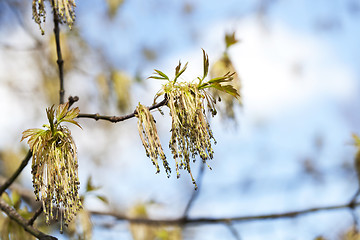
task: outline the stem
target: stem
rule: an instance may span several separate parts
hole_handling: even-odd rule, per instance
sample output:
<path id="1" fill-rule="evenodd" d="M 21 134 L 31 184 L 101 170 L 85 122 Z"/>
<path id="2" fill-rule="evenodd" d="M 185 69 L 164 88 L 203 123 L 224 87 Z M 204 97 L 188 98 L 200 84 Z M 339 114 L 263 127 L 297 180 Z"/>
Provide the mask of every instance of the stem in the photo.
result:
<path id="1" fill-rule="evenodd" d="M 28 221 L 21 216 L 15 209 L 8 205 L 5 201 L 0 198 L 0 209 L 8 215 L 8 217 L 24 228 L 27 232 L 41 240 L 57 240 L 57 238 L 53 237 L 42 232 L 30 225 L 28 225 Z"/>
<path id="2" fill-rule="evenodd" d="M 151 225 L 166 225 L 189 224 L 213 224 L 235 222 L 243 222 L 264 220 L 284 218 L 291 218 L 296 217 L 302 215 L 313 213 L 321 211 L 328 211 L 349 208 L 360 205 L 360 201 L 356 203 L 351 203 L 329 206 L 310 208 L 302 210 L 296 211 L 292 211 L 281 213 L 266 214 L 262 215 L 244 216 L 224 218 L 223 217 L 217 218 L 208 217 L 188 218 L 164 219 L 156 219 L 134 218 L 130 218 L 124 215 L 111 212 L 89 211 L 93 215 L 103 215 L 112 216 L 120 220 L 124 220 L 128 221 L 132 223 L 139 223 Z"/>
<path id="3" fill-rule="evenodd" d="M 27 154 L 17 170 L 15 172 L 4 184 L 0 186 L 0 196 L 16 179 L 22 171 L 27 165 L 32 155 L 31 151 L 29 150 Z"/>
<path id="4" fill-rule="evenodd" d="M 57 58 L 57 62 L 59 70 L 59 74 L 60 88 L 59 92 L 60 98 L 60 104 L 63 104 L 64 102 L 65 89 L 64 88 L 64 73 L 63 64 L 64 62 L 62 57 L 60 41 L 60 32 L 58 16 L 56 11 L 54 8 L 53 13 L 54 27 L 54 31 L 56 44 Z"/>
<path id="5" fill-rule="evenodd" d="M 114 123 L 122 121 L 135 117 L 135 111 L 134 113 L 122 116 L 105 116 L 97 114 L 80 114 L 79 113 L 78 118 L 91 118 L 97 121 L 98 120 L 104 120 L 109 121 Z M 163 106 L 167 104 L 168 99 L 165 97 L 166 98 L 162 101 L 149 107 L 149 110 L 153 110 Z"/>

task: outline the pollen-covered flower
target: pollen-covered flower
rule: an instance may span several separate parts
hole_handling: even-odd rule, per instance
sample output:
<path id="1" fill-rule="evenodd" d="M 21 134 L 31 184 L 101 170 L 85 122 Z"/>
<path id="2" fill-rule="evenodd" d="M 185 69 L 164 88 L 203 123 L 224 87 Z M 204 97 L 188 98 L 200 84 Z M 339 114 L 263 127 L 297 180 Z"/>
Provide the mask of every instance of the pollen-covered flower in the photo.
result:
<path id="1" fill-rule="evenodd" d="M 196 155 L 199 155 L 203 162 L 213 158 L 213 152 L 211 140 L 215 141 L 209 124 L 205 115 L 204 100 L 205 97 L 201 90 L 200 92 L 195 84 L 187 83 L 179 83 L 175 86 L 169 87 L 166 92 L 168 99 L 168 106 L 170 110 L 170 114 L 172 119 L 171 136 L 169 146 L 175 160 L 177 174 L 179 178 L 179 169 L 184 169 L 188 171 L 196 187 L 196 183 L 192 175 L 190 165 L 190 160 L 195 161 Z"/>
<path id="2" fill-rule="evenodd" d="M 152 163 L 156 166 L 157 172 L 160 172 L 159 164 L 158 163 L 158 159 L 161 159 L 163 161 L 163 165 L 169 178 L 171 170 L 164 154 L 156 128 L 155 121 L 148 108 L 144 106 L 139 103 L 136 109 L 136 114 L 135 114 L 138 119 L 138 127 L 139 133 L 141 140 L 146 152 L 146 155 L 151 159 Z"/>
<path id="3" fill-rule="evenodd" d="M 67 23 L 70 29 L 72 28 L 72 25 L 75 20 L 75 12 L 74 10 L 76 6 L 75 1 L 76 0 L 50 0 L 51 5 L 53 10 L 56 14 L 60 23 Z M 35 22 L 39 25 L 42 35 L 44 34 L 44 31 L 41 25 L 42 22 L 45 22 L 46 18 L 46 12 L 44 2 L 46 0 L 33 0 L 32 6 L 33 18 Z"/>
<path id="4" fill-rule="evenodd" d="M 196 183 L 191 173 L 190 160 L 194 162 L 199 155 L 204 163 L 208 160 L 213 158 L 214 152 L 212 146 L 212 142 L 216 143 L 208 121 L 206 117 L 206 106 L 213 117 L 216 113 L 215 105 L 216 101 L 213 96 L 209 93 L 208 89 L 216 89 L 231 95 L 232 97 L 240 99 L 240 96 L 236 89 L 230 84 L 223 84 L 233 80 L 234 73 L 229 72 L 220 77 L 216 77 L 207 81 L 204 79 L 208 76 L 209 62 L 208 57 L 203 49 L 204 68 L 203 75 L 190 83 L 177 81 L 187 67 L 187 63 L 182 69 L 180 62 L 175 70 L 175 77 L 172 81 L 166 74 L 156 69 L 154 75 L 149 78 L 164 80 L 168 82 L 163 85 L 161 90 L 155 95 L 155 100 L 160 96 L 164 95 L 167 100 L 167 106 L 169 107 L 172 120 L 171 135 L 169 146 L 175 160 L 177 175 L 179 177 L 179 169 L 184 169 L 188 171 L 195 186 L 197 188 Z"/>
<path id="5" fill-rule="evenodd" d="M 47 129 L 29 129 L 23 132 L 22 140 L 29 137 L 28 143 L 33 155 L 32 165 L 33 185 L 35 194 L 37 199 L 42 201 L 47 223 L 55 217 L 53 213 L 56 213 L 56 218 L 60 217 L 61 222 L 64 217 L 66 224 L 72 220 L 78 210 L 82 207 L 78 191 L 79 191 L 78 164 L 76 146 L 69 130 L 66 126 L 59 125 L 63 122 L 69 122 L 81 126 L 73 119 L 79 115 L 79 108 L 74 108 L 69 110 L 69 103 L 58 105 L 55 113 L 54 105 L 46 110 L 48 119 L 50 124 L 43 126 Z"/>

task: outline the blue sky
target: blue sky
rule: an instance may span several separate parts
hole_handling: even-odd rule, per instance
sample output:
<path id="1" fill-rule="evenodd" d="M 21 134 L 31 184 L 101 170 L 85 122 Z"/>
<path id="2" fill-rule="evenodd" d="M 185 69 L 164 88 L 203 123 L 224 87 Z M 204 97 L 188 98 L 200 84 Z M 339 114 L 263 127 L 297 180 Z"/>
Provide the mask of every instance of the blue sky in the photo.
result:
<path id="1" fill-rule="evenodd" d="M 114 19 L 106 18 L 106 6 L 102 0 L 78 1 L 76 27 L 92 47 L 105 49 L 106 57 L 114 66 L 134 73 L 140 70 L 145 79 L 156 68 L 171 74 L 179 59 L 190 64 L 184 78 L 191 80 L 202 71 L 201 47 L 208 51 L 211 62 L 220 57 L 224 49 L 223 37 L 226 32 L 235 31 L 241 42 L 230 49 L 229 53 L 242 82 L 243 108 L 237 111 L 238 127 L 225 126 L 219 117 L 212 120 L 213 130 L 218 143 L 215 148 L 215 157 L 211 164 L 213 171 L 206 169 L 202 190 L 190 213 L 194 217 L 202 216 L 227 217 L 288 211 L 312 207 L 343 203 L 350 199 L 357 187 L 355 172 L 343 170 L 344 164 L 351 166 L 354 152 L 351 133 L 360 133 L 358 121 L 359 90 L 360 30 L 359 1 L 312 1 L 308 0 L 272 1 L 264 15 L 259 15 L 260 1 L 201 1 L 159 0 L 149 1 L 127 0 Z M 114 207 L 123 211 L 138 202 L 156 201 L 148 208 L 153 217 L 177 217 L 182 212 L 186 202 L 193 189 L 190 179 L 184 171 L 180 180 L 173 176 L 169 179 L 162 173 L 156 175 L 150 160 L 146 158 L 136 131 L 136 120 L 131 120 L 123 124 L 99 126 L 90 120 L 82 120 L 84 130 L 74 129 L 73 133 L 78 142 L 80 165 L 80 174 L 84 180 L 90 173 L 96 182 L 103 186 L 102 192 L 107 195 Z M 264 239 L 314 239 L 317 235 L 334 236 L 347 229 L 352 222 L 351 214 L 345 211 L 314 214 L 294 219 L 243 223 L 234 225 L 243 239 L 249 240 Z M 191 226 L 184 230 L 184 239 L 235 239 L 225 226 Z M 30 103 L 7 104 L 15 95 L 1 87 L 0 101 L 2 109 L 20 120 L 26 104 L 26 115 L 35 118 Z M 119 222 L 110 230 L 95 227 L 94 238 L 131 239 L 123 223 Z M 159 86 L 159 82 L 147 80 L 146 88 L 134 87 L 135 100 L 150 104 Z M 89 80 L 84 76 L 69 76 L 68 91 L 75 93 L 87 90 L 82 88 Z M 169 139 L 169 119 L 155 114 L 164 147 Z M 19 120 L 0 125 L 0 132 L 7 131 L 16 136 L 27 125 Z M 159 57 L 151 62 L 145 61 L 141 54 L 143 48 L 155 49 Z M 320 174 L 319 178 L 305 173 L 304 164 L 308 160 Z M 107 208 L 94 200 L 89 200 L 89 208 Z M 92 154 L 101 155 L 100 164 L 90 161 Z M 190 13 L 183 12 L 185 2 L 193 7 Z M 5 67 L 0 66 L 0 74 L 6 75 Z M 94 225 L 104 220 L 93 218 Z M 2 137 L 0 143 L 6 145 L 8 141 Z M 30 77 L 30 83 L 35 83 L 36 77 Z M 322 143 L 321 147 L 316 147 L 317 140 Z M 192 171 L 197 172 L 198 162 Z M 87 109 L 99 111 L 94 106 Z M 52 32 L 49 23 L 47 32 Z"/>

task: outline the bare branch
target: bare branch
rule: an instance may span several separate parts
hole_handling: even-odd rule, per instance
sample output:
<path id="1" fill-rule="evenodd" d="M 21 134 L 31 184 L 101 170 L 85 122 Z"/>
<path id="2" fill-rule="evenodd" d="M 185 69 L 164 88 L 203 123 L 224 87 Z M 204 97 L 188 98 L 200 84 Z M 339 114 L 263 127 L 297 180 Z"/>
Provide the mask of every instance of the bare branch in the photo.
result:
<path id="1" fill-rule="evenodd" d="M 227 224 L 226 222 L 226 225 L 236 240 L 241 240 L 241 238 L 239 234 L 233 225 L 232 222 L 228 222 Z"/>
<path id="2" fill-rule="evenodd" d="M 254 221 L 274 219 L 285 218 L 293 218 L 302 215 L 322 211 L 327 211 L 343 209 L 348 208 L 352 208 L 352 203 L 348 203 L 346 204 L 336 205 L 330 206 L 311 208 L 306 209 L 297 211 L 293 211 L 281 213 L 267 214 L 262 215 L 246 216 L 235 217 L 225 218 L 212 218 L 208 217 L 192 218 L 188 218 L 164 219 L 155 219 L 133 218 L 127 217 L 127 216 L 111 212 L 89 211 L 93 215 L 105 215 L 112 216 L 119 220 L 123 220 L 128 221 L 132 223 L 139 223 L 151 225 L 167 225 L 190 224 L 213 224 L 235 222 L 241 222 Z M 360 202 L 353 204 L 359 206 Z"/>
<path id="3" fill-rule="evenodd" d="M 31 151 L 29 150 L 25 158 L 22 162 L 18 169 L 16 171 L 5 183 L 0 186 L 0 196 L 16 179 L 22 171 L 25 168 L 29 161 L 32 155 Z"/>
<path id="4" fill-rule="evenodd" d="M 98 113 L 94 114 L 80 114 L 79 113 L 78 118 L 91 118 L 97 121 L 98 120 L 104 120 L 109 121 L 113 123 L 115 123 L 129 119 L 135 117 L 135 112 L 130 114 L 122 116 L 107 116 L 99 115 Z M 166 105 L 167 101 L 168 101 L 167 98 L 164 98 L 164 100 L 160 102 L 149 107 L 149 111 L 150 110 L 156 109 L 165 105 Z"/>
<path id="5" fill-rule="evenodd" d="M 186 206 L 183 214 L 184 218 L 187 218 L 188 216 L 188 214 L 193 204 L 197 198 L 201 189 L 202 181 L 205 167 L 205 163 L 202 162 L 201 166 L 200 167 L 197 179 L 198 190 L 196 190 L 194 189 L 192 194 Z"/>
<path id="6" fill-rule="evenodd" d="M 31 226 L 33 225 L 36 219 L 40 216 L 43 211 L 43 206 L 41 205 L 35 212 L 33 216 L 28 222 L 27 224 Z"/>
<path id="7" fill-rule="evenodd" d="M 63 104 L 64 102 L 64 97 L 65 93 L 64 86 L 64 73 L 63 64 L 64 62 L 62 57 L 60 41 L 60 33 L 58 16 L 55 10 L 53 10 L 53 11 L 54 31 L 56 44 L 57 58 L 57 62 L 59 70 L 59 74 L 60 88 L 59 92 L 60 96 L 60 104 Z"/>
<path id="8" fill-rule="evenodd" d="M 55 240 L 58 238 L 53 237 L 42 232 L 30 225 L 28 225 L 28 221 L 21 216 L 15 209 L 8 205 L 5 201 L 0 198 L 0 209 L 8 215 L 10 219 L 11 219 L 21 226 L 28 232 L 32 235 L 36 237 L 41 240 Z"/>

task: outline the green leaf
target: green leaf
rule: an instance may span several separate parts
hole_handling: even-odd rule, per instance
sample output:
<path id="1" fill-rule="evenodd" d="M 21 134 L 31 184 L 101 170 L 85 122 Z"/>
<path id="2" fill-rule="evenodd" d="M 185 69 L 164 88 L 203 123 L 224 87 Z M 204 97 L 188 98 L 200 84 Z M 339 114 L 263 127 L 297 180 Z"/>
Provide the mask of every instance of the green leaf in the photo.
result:
<path id="1" fill-rule="evenodd" d="M 51 132 L 52 131 L 54 130 L 54 115 L 55 111 L 54 106 L 53 104 L 52 107 L 46 109 L 47 115 L 48 120 L 49 120 Z"/>
<path id="2" fill-rule="evenodd" d="M 74 120 L 63 120 L 63 122 L 68 122 L 73 124 L 81 128 L 82 129 L 81 125 L 76 121 Z"/>
<path id="3" fill-rule="evenodd" d="M 184 73 L 187 68 L 188 62 L 186 63 L 184 67 L 180 70 L 181 65 L 180 61 L 179 64 L 176 68 L 176 72 L 174 80 L 174 84 L 178 78 Z"/>
<path id="4" fill-rule="evenodd" d="M 57 123 L 60 123 L 61 121 L 66 115 L 68 111 L 69 104 L 68 102 L 64 104 L 61 104 L 57 107 L 56 114 Z"/>
<path id="5" fill-rule="evenodd" d="M 168 76 L 159 70 L 155 69 L 154 68 L 155 73 L 154 74 L 160 75 L 158 76 L 151 76 L 148 78 L 158 79 L 165 80 L 169 80 Z"/>
<path id="6" fill-rule="evenodd" d="M 208 81 L 208 83 L 218 83 L 229 82 L 233 80 L 233 76 L 235 73 L 235 72 L 230 74 L 230 72 L 226 73 L 224 76 L 220 77 L 214 78 Z"/>
<path id="7" fill-rule="evenodd" d="M 13 205 L 15 209 L 19 209 L 21 202 L 21 198 L 20 194 L 16 191 L 12 191 L 12 199 Z"/>
<path id="8" fill-rule="evenodd" d="M 239 100 L 240 100 L 240 96 L 237 90 L 231 85 L 222 85 L 218 83 L 214 83 L 209 86 L 212 87 L 220 91 L 227 93 L 231 95 Z"/>
<path id="9" fill-rule="evenodd" d="M 43 129 L 33 128 L 35 129 L 30 129 L 23 131 L 22 135 L 23 133 L 23 135 L 20 141 L 20 142 L 24 140 L 26 138 L 30 136 L 32 136 L 38 134 L 43 131 L 44 131 Z"/>
<path id="10" fill-rule="evenodd" d="M 1 197 L 7 204 L 12 206 L 12 202 L 8 194 L 9 193 L 4 192 L 1 196 Z"/>
<path id="11" fill-rule="evenodd" d="M 90 176 L 88 179 L 86 187 L 86 192 L 96 191 L 97 190 L 101 188 L 99 187 L 97 187 L 93 185 L 92 181 L 92 177 Z"/>
<path id="12" fill-rule="evenodd" d="M 203 53 L 203 61 L 204 71 L 202 80 L 203 80 L 207 77 L 209 68 L 209 60 L 208 56 L 205 51 L 206 50 L 202 49 Z"/>
<path id="13" fill-rule="evenodd" d="M 109 203 L 106 197 L 105 197 L 101 195 L 96 195 L 97 198 L 106 204 L 110 204 Z"/>
<path id="14" fill-rule="evenodd" d="M 236 44 L 238 41 L 235 36 L 235 32 L 234 32 L 230 34 L 226 34 L 225 37 L 226 48 L 228 48 L 232 45 Z"/>

